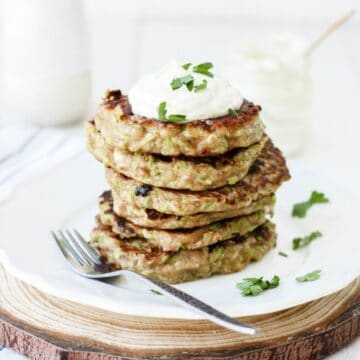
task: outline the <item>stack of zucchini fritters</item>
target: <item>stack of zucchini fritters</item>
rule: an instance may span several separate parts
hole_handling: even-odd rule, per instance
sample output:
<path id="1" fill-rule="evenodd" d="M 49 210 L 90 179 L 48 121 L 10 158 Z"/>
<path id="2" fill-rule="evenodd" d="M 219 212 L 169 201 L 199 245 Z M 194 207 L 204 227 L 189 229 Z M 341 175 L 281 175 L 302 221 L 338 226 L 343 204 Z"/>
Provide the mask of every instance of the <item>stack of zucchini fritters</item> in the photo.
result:
<path id="1" fill-rule="evenodd" d="M 175 283 L 208 277 L 215 274 L 226 274 L 242 270 L 249 262 L 260 260 L 276 243 L 275 226 L 267 219 L 272 213 L 275 201 L 275 192 L 283 182 L 290 178 L 286 163 L 281 153 L 266 135 L 259 114 L 261 108 L 245 100 L 237 112 L 219 118 L 183 123 L 171 123 L 143 117 L 133 114 L 127 97 L 118 90 L 108 91 L 94 119 L 86 124 L 88 149 L 105 167 L 106 176 L 112 191 L 106 191 L 99 197 L 99 214 L 96 218 L 96 226 L 92 233 L 91 241 L 100 251 L 107 263 L 115 268 L 130 269 L 169 283 Z"/>

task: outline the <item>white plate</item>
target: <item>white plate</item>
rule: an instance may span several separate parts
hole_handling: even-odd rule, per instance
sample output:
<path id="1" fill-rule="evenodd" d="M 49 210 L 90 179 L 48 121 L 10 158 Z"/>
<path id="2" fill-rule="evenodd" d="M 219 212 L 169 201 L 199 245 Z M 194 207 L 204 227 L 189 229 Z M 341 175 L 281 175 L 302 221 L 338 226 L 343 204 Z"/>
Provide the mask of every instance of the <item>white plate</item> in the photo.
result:
<path id="1" fill-rule="evenodd" d="M 243 272 L 182 284 L 177 286 L 233 316 L 251 315 L 281 310 L 330 294 L 348 285 L 360 273 L 358 226 L 358 201 L 343 188 L 335 186 L 330 181 L 310 173 L 292 171 L 293 179 L 279 190 L 275 221 L 278 226 L 278 246 L 267 255 L 261 262 L 249 265 Z M 13 197 L 0 206 L 0 260 L 10 273 L 48 293 L 66 299 L 120 313 L 161 317 L 188 318 L 199 318 L 194 313 L 175 304 L 164 296 L 155 295 L 140 282 L 119 278 L 115 286 L 102 282 L 84 279 L 72 273 L 48 235 L 50 230 L 70 226 L 77 226 L 84 234 L 88 234 L 93 224 L 93 218 L 96 213 L 97 197 L 106 187 L 101 166 L 88 155 L 61 165 L 37 179 L 17 189 Z M 270 278 L 276 273 L 281 279 L 280 286 L 257 297 L 243 297 L 235 286 L 242 278 L 252 276 Z M 290 216 L 292 205 L 296 202 L 305 200 L 313 189 L 325 192 L 331 200 L 330 204 L 314 206 L 305 219 L 295 219 Z M 291 248 L 292 237 L 305 235 L 319 229 L 324 235 L 305 248 L 294 252 Z M 295 277 L 316 269 L 322 269 L 321 279 L 315 282 L 297 283 Z M 278 256 L 278 250 L 289 254 L 288 258 Z"/>

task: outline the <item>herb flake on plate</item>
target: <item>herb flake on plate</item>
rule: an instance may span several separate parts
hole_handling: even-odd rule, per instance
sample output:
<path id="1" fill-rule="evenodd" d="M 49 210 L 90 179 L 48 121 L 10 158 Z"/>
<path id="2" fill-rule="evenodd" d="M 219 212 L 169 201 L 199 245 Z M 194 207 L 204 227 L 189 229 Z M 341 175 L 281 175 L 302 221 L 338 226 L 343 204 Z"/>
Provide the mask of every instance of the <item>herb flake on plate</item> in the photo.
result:
<path id="1" fill-rule="evenodd" d="M 278 255 L 282 256 L 283 257 L 288 257 L 288 254 L 284 252 L 280 251 L 279 253 L 278 251 Z"/>
<path id="2" fill-rule="evenodd" d="M 159 291 L 154 289 L 150 289 L 151 292 L 156 295 L 164 295 Z"/>
<path id="3" fill-rule="evenodd" d="M 244 278 L 242 282 L 238 283 L 237 283 L 236 287 L 241 290 L 241 294 L 244 296 L 257 296 L 264 292 L 266 290 L 272 289 L 278 287 L 280 282 L 280 280 L 279 276 L 275 275 L 274 275 L 272 279 L 270 281 L 268 280 L 263 280 L 263 277 L 257 278 Z"/>
<path id="4" fill-rule="evenodd" d="M 296 281 L 299 282 L 306 282 L 318 280 L 320 277 L 321 270 L 315 270 L 313 271 L 308 273 L 302 276 L 296 278 Z"/>
<path id="5" fill-rule="evenodd" d="M 304 218 L 307 214 L 307 211 L 315 204 L 329 203 L 329 200 L 325 195 L 324 193 L 313 191 L 310 196 L 310 198 L 306 201 L 298 203 L 293 206 L 292 215 L 294 217 Z"/>
<path id="6" fill-rule="evenodd" d="M 293 246 L 293 250 L 297 250 L 304 247 L 308 245 L 313 241 L 318 238 L 322 236 L 322 233 L 319 231 L 314 231 L 308 235 L 301 238 L 301 237 L 294 238 L 292 241 Z"/>

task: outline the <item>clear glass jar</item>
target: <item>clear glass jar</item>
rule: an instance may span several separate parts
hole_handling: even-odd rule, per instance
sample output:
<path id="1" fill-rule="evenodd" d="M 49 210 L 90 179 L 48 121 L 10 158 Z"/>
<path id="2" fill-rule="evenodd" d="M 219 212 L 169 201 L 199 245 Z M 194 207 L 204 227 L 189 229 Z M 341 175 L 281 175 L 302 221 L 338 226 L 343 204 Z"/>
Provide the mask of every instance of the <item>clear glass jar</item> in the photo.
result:
<path id="1" fill-rule="evenodd" d="M 303 152 L 309 139 L 312 91 L 312 86 L 309 61 L 304 55 L 306 43 L 303 38 L 288 34 L 266 36 L 265 38 L 246 38 L 237 52 L 233 52 L 224 60 L 223 73 L 242 93 L 244 97 L 262 106 L 262 117 L 267 129 L 268 134 L 272 137 L 276 145 L 280 147 L 287 156 L 296 156 Z"/>

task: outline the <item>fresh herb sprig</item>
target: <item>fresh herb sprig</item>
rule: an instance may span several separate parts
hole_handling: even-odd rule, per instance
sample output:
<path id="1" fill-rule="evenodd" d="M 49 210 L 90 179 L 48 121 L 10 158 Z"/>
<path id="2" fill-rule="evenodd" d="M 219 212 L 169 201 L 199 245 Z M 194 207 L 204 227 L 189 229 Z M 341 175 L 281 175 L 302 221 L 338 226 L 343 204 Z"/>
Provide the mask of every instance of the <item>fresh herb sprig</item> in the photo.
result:
<path id="1" fill-rule="evenodd" d="M 202 83 L 195 85 L 194 82 L 194 77 L 190 74 L 180 77 L 175 78 L 171 81 L 170 85 L 173 90 L 176 90 L 185 85 L 190 93 L 194 89 L 195 93 L 201 91 L 207 88 L 207 80 L 203 79 Z M 211 62 L 207 62 L 192 66 L 192 72 L 204 75 L 209 77 L 213 77 L 213 74 L 209 70 L 213 68 L 213 64 Z M 193 63 L 187 63 L 181 66 L 185 70 L 189 70 Z"/>
<path id="2" fill-rule="evenodd" d="M 228 112 L 233 118 L 237 118 L 238 116 L 237 112 L 235 110 L 231 108 L 230 109 L 229 107 Z"/>
<path id="3" fill-rule="evenodd" d="M 257 296 L 259 295 L 266 290 L 275 288 L 279 286 L 280 280 L 279 276 L 275 275 L 274 275 L 272 279 L 270 281 L 268 280 L 263 280 L 263 277 L 257 278 L 244 278 L 243 281 L 237 284 L 236 287 L 241 290 L 242 295 L 247 296 Z"/>
<path id="4" fill-rule="evenodd" d="M 310 198 L 306 201 L 298 203 L 293 206 L 292 215 L 294 217 L 304 218 L 306 216 L 307 212 L 314 204 L 318 204 L 327 203 L 329 202 L 329 200 L 325 195 L 324 193 L 313 191 L 311 194 Z"/>
<path id="5" fill-rule="evenodd" d="M 160 121 L 166 121 L 167 118 L 166 117 L 167 110 L 166 107 L 166 102 L 161 102 L 158 107 L 158 117 Z"/>
<path id="6" fill-rule="evenodd" d="M 201 91 L 205 89 L 206 89 L 207 85 L 207 80 L 205 79 L 202 80 L 204 81 L 200 84 L 195 86 L 195 90 L 193 91 L 197 92 Z"/>
<path id="7" fill-rule="evenodd" d="M 314 231 L 308 235 L 301 238 L 301 237 L 294 238 L 292 241 L 293 249 L 294 250 L 296 250 L 304 247 L 308 245 L 313 241 L 318 238 L 322 236 L 322 233 L 319 231 Z"/>
<path id="8" fill-rule="evenodd" d="M 313 271 L 308 273 L 302 276 L 296 278 L 296 281 L 299 282 L 305 282 L 318 280 L 320 277 L 321 270 L 315 270 Z"/>
<path id="9" fill-rule="evenodd" d="M 186 120 L 186 116 L 184 115 L 177 114 L 175 115 L 170 115 L 167 117 L 167 121 L 170 122 L 182 122 Z"/>
<path id="10" fill-rule="evenodd" d="M 193 66 L 192 70 L 194 73 L 198 73 L 209 77 L 213 77 L 214 76 L 212 72 L 208 71 L 213 68 L 213 64 L 210 62 L 206 62 L 204 63 L 203 63 Z"/>
<path id="11" fill-rule="evenodd" d="M 186 120 L 186 117 L 187 116 L 178 114 L 172 115 L 167 116 L 167 111 L 166 106 L 167 106 L 166 102 L 161 102 L 158 107 L 158 117 L 160 121 L 167 122 L 182 122 Z"/>
<path id="12" fill-rule="evenodd" d="M 189 68 L 192 64 L 193 63 L 187 63 L 183 65 L 182 64 L 182 68 L 185 70 L 188 70 Z"/>
<path id="13" fill-rule="evenodd" d="M 170 84 L 172 89 L 175 90 L 176 90 L 182 87 L 183 85 L 187 87 L 188 91 L 192 91 L 194 87 L 194 78 L 192 75 L 188 74 L 188 75 L 182 77 L 176 78 L 173 79 Z"/>

